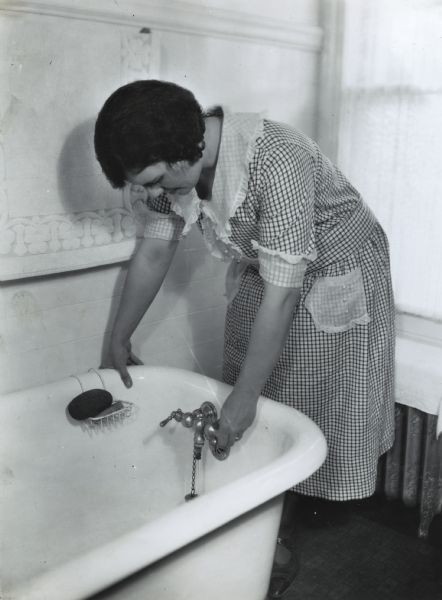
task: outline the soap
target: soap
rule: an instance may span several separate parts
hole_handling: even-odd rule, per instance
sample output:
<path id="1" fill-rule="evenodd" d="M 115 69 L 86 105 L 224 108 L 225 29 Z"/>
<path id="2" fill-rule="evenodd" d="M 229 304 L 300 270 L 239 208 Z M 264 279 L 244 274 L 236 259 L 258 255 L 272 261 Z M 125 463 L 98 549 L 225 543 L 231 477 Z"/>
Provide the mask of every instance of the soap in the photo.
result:
<path id="1" fill-rule="evenodd" d="M 95 417 L 111 406 L 113 399 L 111 392 L 101 389 L 91 389 L 80 394 L 71 400 L 67 408 L 71 417 L 77 420 L 83 420 L 88 418 Z"/>

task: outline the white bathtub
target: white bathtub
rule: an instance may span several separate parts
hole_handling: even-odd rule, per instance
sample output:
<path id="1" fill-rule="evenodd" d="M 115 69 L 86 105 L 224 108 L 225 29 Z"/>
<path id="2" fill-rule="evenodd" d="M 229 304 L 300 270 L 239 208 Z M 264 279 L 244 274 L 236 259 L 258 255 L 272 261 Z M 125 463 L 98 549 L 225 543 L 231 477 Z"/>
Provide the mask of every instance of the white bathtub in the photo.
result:
<path id="1" fill-rule="evenodd" d="M 319 429 L 301 413 L 266 399 L 260 398 L 256 422 L 223 462 L 217 461 L 205 447 L 196 483 L 199 496 L 189 502 L 183 501 L 191 486 L 193 434 L 176 421 L 161 429 L 158 424 L 174 409 L 195 410 L 207 399 L 219 406 L 231 387 L 191 372 L 166 368 L 132 367 L 133 388 L 127 391 L 114 371 L 105 370 L 72 377 L 56 383 L 5 395 L 0 398 L 0 461 L 2 484 L 0 515 L 2 600 L 63 600 L 95 597 L 108 599 L 197 600 L 234 598 L 256 600 L 265 598 L 282 505 L 282 492 L 312 474 L 322 463 L 326 454 L 325 439 Z M 69 420 L 65 411 L 69 400 L 81 392 L 80 382 L 84 390 L 105 386 L 116 398 L 136 403 L 136 414 L 115 428 L 95 432 Z"/>

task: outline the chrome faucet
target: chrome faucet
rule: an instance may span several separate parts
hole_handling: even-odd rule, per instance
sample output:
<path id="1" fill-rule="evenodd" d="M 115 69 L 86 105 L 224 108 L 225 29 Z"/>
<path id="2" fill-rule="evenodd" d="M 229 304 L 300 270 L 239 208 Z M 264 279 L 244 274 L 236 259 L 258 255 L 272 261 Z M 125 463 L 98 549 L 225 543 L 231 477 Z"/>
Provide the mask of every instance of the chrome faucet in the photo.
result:
<path id="1" fill-rule="evenodd" d="M 217 441 L 218 417 L 216 408 L 209 400 L 202 403 L 201 407 L 191 412 L 184 412 L 179 408 L 172 412 L 167 418 L 160 422 L 160 427 L 163 427 L 173 420 L 181 423 L 184 427 L 193 429 L 194 433 L 194 456 L 196 460 L 200 460 L 205 440 L 207 440 L 212 454 L 219 460 L 223 460 L 227 458 L 229 454 L 229 450 L 225 450 L 217 447 Z"/>

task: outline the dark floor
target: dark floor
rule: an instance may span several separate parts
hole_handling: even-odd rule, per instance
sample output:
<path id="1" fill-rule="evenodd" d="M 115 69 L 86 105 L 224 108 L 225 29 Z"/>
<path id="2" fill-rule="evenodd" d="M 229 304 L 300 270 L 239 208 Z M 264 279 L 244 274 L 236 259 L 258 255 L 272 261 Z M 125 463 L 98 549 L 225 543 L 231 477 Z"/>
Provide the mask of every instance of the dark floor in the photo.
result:
<path id="1" fill-rule="evenodd" d="M 416 510 L 406 508 L 400 503 L 374 497 L 367 500 L 348 503 L 329 503 L 312 506 L 312 500 L 301 498 L 301 505 L 296 512 L 293 538 L 299 562 L 299 571 L 294 582 L 283 598 L 289 600 L 442 600 L 442 515 L 436 516 L 432 523 L 428 539 L 422 540 L 417 537 L 418 515 Z"/>

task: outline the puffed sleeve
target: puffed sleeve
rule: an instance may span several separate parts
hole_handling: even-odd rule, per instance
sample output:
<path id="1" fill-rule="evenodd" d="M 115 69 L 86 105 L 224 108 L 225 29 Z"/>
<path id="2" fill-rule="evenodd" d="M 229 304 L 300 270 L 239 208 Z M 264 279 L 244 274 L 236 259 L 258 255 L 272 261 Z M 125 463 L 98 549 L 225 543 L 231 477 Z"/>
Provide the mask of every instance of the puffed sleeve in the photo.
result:
<path id="1" fill-rule="evenodd" d="M 308 263 L 316 258 L 314 227 L 314 202 L 315 192 L 314 185 L 315 167 L 314 158 L 305 150 L 294 144 L 283 143 L 269 150 L 263 159 L 259 185 L 260 213 L 257 240 L 252 240 L 252 245 L 258 252 L 260 274 L 265 281 L 281 287 L 301 287 Z"/>
<path id="2" fill-rule="evenodd" d="M 183 229 L 185 224 L 184 219 L 171 210 L 171 204 L 166 194 L 162 194 L 158 197 L 154 199 L 148 197 L 145 189 L 141 186 L 132 185 L 130 191 L 130 200 L 137 228 L 137 237 L 151 238 L 155 238 L 167 240 L 179 240 L 182 236 Z"/>

